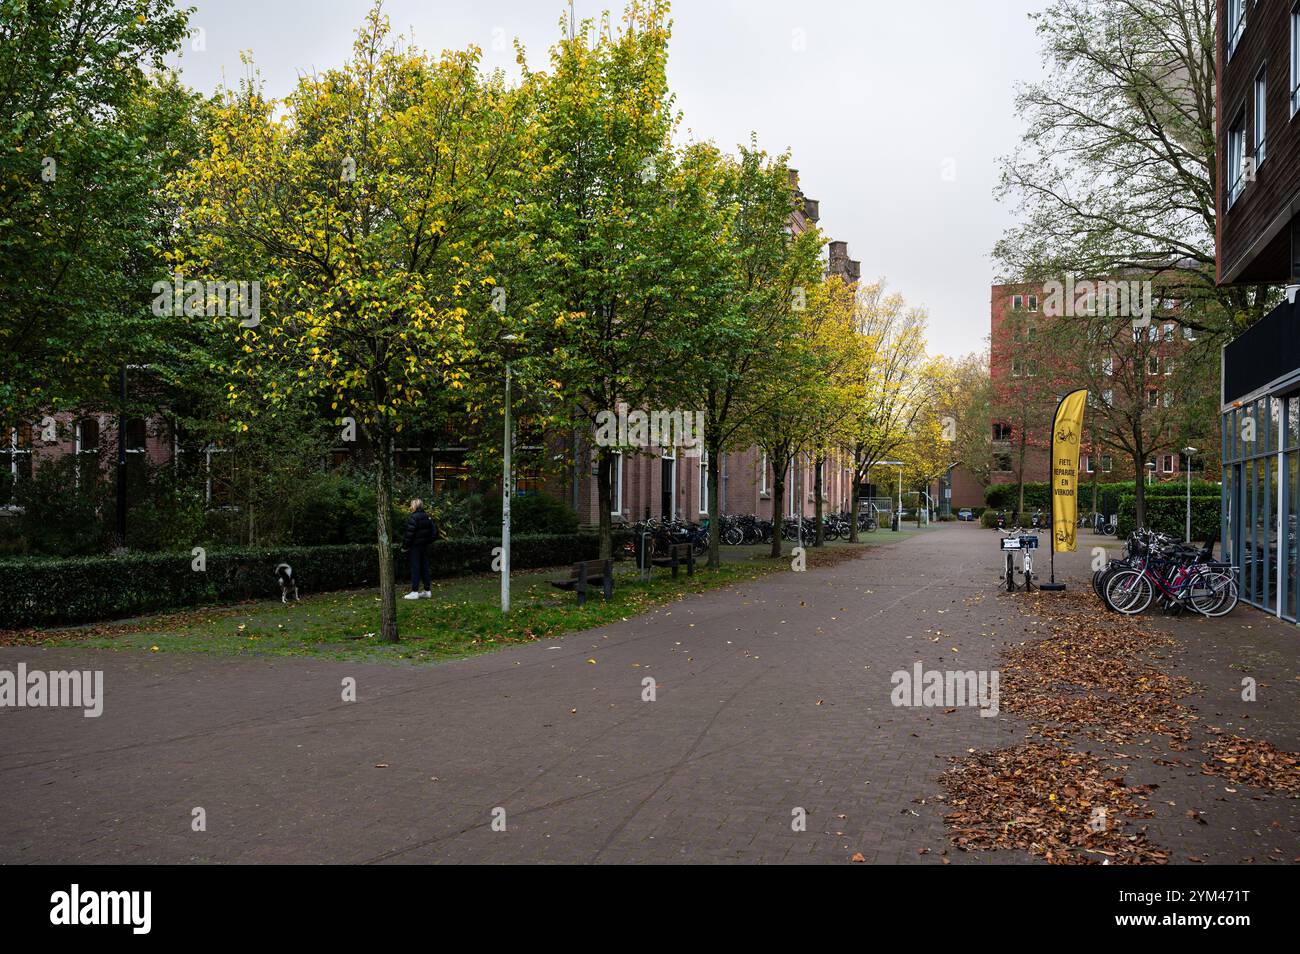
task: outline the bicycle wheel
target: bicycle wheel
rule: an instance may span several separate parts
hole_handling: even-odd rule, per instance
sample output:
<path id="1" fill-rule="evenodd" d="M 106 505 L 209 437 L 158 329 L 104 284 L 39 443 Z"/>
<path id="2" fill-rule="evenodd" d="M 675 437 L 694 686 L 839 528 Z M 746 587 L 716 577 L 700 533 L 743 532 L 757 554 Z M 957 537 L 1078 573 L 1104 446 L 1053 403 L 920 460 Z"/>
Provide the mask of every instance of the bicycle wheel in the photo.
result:
<path id="1" fill-rule="evenodd" d="M 1187 600 L 1190 606 L 1197 612 L 1209 617 L 1215 617 L 1224 615 L 1232 610 L 1238 602 L 1238 591 L 1235 579 L 1230 570 L 1211 570 L 1207 568 L 1198 572 L 1189 585 Z"/>
<path id="2" fill-rule="evenodd" d="M 1126 615 L 1132 615 L 1146 611 L 1154 596 L 1154 587 L 1144 572 L 1133 569 L 1118 570 L 1105 585 L 1105 598 L 1107 605 L 1116 611 Z"/>
<path id="3" fill-rule="evenodd" d="M 728 546 L 737 546 L 744 542 L 745 534 L 741 529 L 735 526 L 730 526 L 725 529 L 722 539 Z"/>
<path id="4" fill-rule="evenodd" d="M 1008 552 L 1006 558 L 1005 587 L 1008 592 L 1014 592 L 1016 588 L 1014 560 L 1012 554 Z"/>

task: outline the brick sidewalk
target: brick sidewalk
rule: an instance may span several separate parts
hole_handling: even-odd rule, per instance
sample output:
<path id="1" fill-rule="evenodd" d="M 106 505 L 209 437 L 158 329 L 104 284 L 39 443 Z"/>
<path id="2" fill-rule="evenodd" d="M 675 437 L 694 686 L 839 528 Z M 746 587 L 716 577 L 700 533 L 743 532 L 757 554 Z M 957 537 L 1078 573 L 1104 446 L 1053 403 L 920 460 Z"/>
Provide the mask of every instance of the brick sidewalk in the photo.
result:
<path id="1" fill-rule="evenodd" d="M 0 709 L 0 862 L 561 862 L 680 861 L 845 862 L 858 851 L 870 862 L 939 862 L 946 847 L 936 779 L 951 756 L 1019 741 L 1026 727 L 1005 716 L 981 719 L 977 711 L 893 707 L 890 674 L 920 660 L 927 669 L 990 669 L 1001 646 L 1034 634 L 1012 597 L 996 595 L 996 535 L 971 525 L 947 525 L 915 537 L 870 548 L 861 559 L 803 574 L 787 573 L 683 600 L 639 618 L 564 638 L 429 668 L 276 659 L 134 654 L 72 649 L 0 648 L 0 668 L 103 668 L 106 706 L 100 719 L 84 719 L 79 710 Z M 1169 622 L 1188 648 L 1176 664 L 1208 689 L 1193 699 L 1206 721 L 1297 749 L 1296 628 L 1241 609 L 1225 620 Z M 1151 765 L 1168 792 L 1153 798 L 1152 838 L 1174 849 L 1173 860 L 1292 859 L 1296 854 L 1297 800 L 1222 794 L 1223 780 Z M 952 863 L 1005 863 L 1032 859 L 1013 853 L 948 853 Z M 1240 667 L 1250 667 L 1262 684 L 1259 703 L 1239 703 Z M 1058 577 L 1082 580 L 1087 554 L 1058 561 Z M 357 679 L 359 702 L 340 702 L 341 679 Z M 646 676 L 657 680 L 657 702 L 640 701 Z M 190 831 L 195 806 L 206 811 L 207 831 Z M 796 807 L 807 811 L 807 831 L 790 829 Z M 493 809 L 505 809 L 506 831 L 492 830 Z M 1199 809 L 1209 825 L 1186 819 L 1183 806 Z"/>

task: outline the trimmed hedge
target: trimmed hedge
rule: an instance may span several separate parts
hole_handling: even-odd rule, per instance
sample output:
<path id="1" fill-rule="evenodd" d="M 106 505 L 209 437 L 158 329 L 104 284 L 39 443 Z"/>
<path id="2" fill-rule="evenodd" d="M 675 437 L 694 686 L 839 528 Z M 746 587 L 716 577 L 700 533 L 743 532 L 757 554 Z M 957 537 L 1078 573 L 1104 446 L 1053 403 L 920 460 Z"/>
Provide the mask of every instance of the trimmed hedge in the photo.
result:
<path id="1" fill-rule="evenodd" d="M 243 548 L 207 552 L 204 572 L 195 571 L 191 553 L 130 553 L 125 555 L 69 558 L 0 558 L 0 630 L 48 624 L 85 622 L 125 617 L 157 610 L 279 596 L 274 567 L 281 562 L 290 563 L 303 594 L 371 586 L 378 584 L 377 550 L 373 543 L 313 547 Z M 512 537 L 511 568 L 523 569 L 562 565 L 599 555 L 599 535 L 589 533 L 555 535 L 520 535 Z M 489 571 L 500 539 L 476 538 L 436 541 L 429 550 L 431 574 L 438 579 Z M 406 555 L 395 548 L 394 555 L 398 585 L 409 574 Z M 615 532 L 615 553 L 628 534 Z"/>
<path id="2" fill-rule="evenodd" d="M 1117 514 L 1124 496 L 1133 494 L 1134 484 L 1131 479 L 1118 482 L 1102 482 L 1098 483 L 1097 510 L 1108 517 Z M 989 485 L 985 490 L 986 504 L 993 510 L 1013 510 L 1017 503 L 1017 488 L 1014 483 Z M 1047 482 L 1025 482 L 1025 510 L 1030 513 L 1037 507 L 1047 512 L 1049 499 Z M 1187 489 L 1185 481 L 1170 480 L 1151 484 L 1146 489 L 1146 497 L 1186 496 Z M 1090 513 L 1092 509 L 1092 482 L 1083 474 L 1078 487 L 1078 506 L 1081 513 Z M 1216 495 L 1220 494 L 1220 485 L 1216 482 L 1193 480 L 1192 485 L 1192 497 Z"/>
<path id="3" fill-rule="evenodd" d="M 1181 538 L 1186 528 L 1186 487 L 1183 496 L 1168 494 L 1151 495 L 1144 499 L 1146 528 L 1170 534 Z M 1217 492 L 1213 495 L 1193 495 L 1191 499 L 1192 509 L 1192 540 L 1203 541 L 1212 537 L 1217 538 L 1220 530 L 1221 498 Z M 1136 497 L 1126 493 L 1120 500 L 1117 533 L 1120 537 L 1125 537 L 1136 527 Z"/>

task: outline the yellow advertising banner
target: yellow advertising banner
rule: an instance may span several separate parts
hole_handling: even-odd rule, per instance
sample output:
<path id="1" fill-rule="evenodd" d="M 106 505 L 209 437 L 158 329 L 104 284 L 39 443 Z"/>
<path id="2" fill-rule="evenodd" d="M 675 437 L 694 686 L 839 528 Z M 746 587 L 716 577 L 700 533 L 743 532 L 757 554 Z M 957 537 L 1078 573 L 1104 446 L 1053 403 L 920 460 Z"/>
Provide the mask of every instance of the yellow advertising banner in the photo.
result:
<path id="1" fill-rule="evenodd" d="M 1059 403 L 1053 423 L 1051 458 L 1051 501 L 1053 536 L 1052 540 L 1053 552 L 1074 552 L 1077 547 L 1077 490 L 1081 435 L 1083 430 L 1083 417 L 1088 392 L 1085 388 L 1068 393 Z"/>

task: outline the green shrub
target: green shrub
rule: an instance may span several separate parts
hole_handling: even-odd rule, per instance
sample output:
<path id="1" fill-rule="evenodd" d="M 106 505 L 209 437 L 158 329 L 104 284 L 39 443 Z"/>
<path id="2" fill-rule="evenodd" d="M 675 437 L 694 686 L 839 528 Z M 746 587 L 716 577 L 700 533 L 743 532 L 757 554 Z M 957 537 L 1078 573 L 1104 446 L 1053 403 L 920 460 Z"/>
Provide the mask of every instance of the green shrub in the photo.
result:
<path id="1" fill-rule="evenodd" d="M 314 547 L 260 547 L 207 551 L 205 571 L 195 571 L 190 551 L 65 558 L 31 557 L 0 557 L 0 629 L 112 619 L 163 609 L 278 596 L 279 588 L 273 572 L 276 563 L 289 562 L 303 594 L 376 585 L 378 578 L 377 549 L 372 543 Z M 598 556 L 600 538 L 595 534 L 512 536 L 512 569 L 523 569 L 565 565 Z M 490 571 L 499 538 L 472 538 L 436 541 L 429 550 L 431 575 L 442 578 Z M 407 555 L 394 548 L 398 583 L 407 575 Z M 615 534 L 616 553 L 628 534 Z"/>
<path id="2" fill-rule="evenodd" d="M 1145 497 L 1145 524 L 1147 528 L 1182 537 L 1186 528 L 1186 502 L 1185 489 L 1183 498 L 1168 493 Z M 1221 498 L 1217 493 L 1192 497 L 1192 540 L 1201 541 L 1218 536 L 1220 530 Z M 1127 493 L 1120 499 L 1117 532 L 1120 537 L 1126 537 L 1136 527 L 1136 497 Z"/>
<path id="3" fill-rule="evenodd" d="M 79 486 L 76 469 L 77 457 L 69 456 L 45 462 L 35 468 L 30 478 L 18 482 L 16 502 L 23 509 L 13 518 L 26 548 L 34 552 L 68 556 L 103 552 L 111 544 L 110 529 L 114 523 L 100 515 L 107 496 L 95 492 L 99 488 L 92 482 Z"/>

